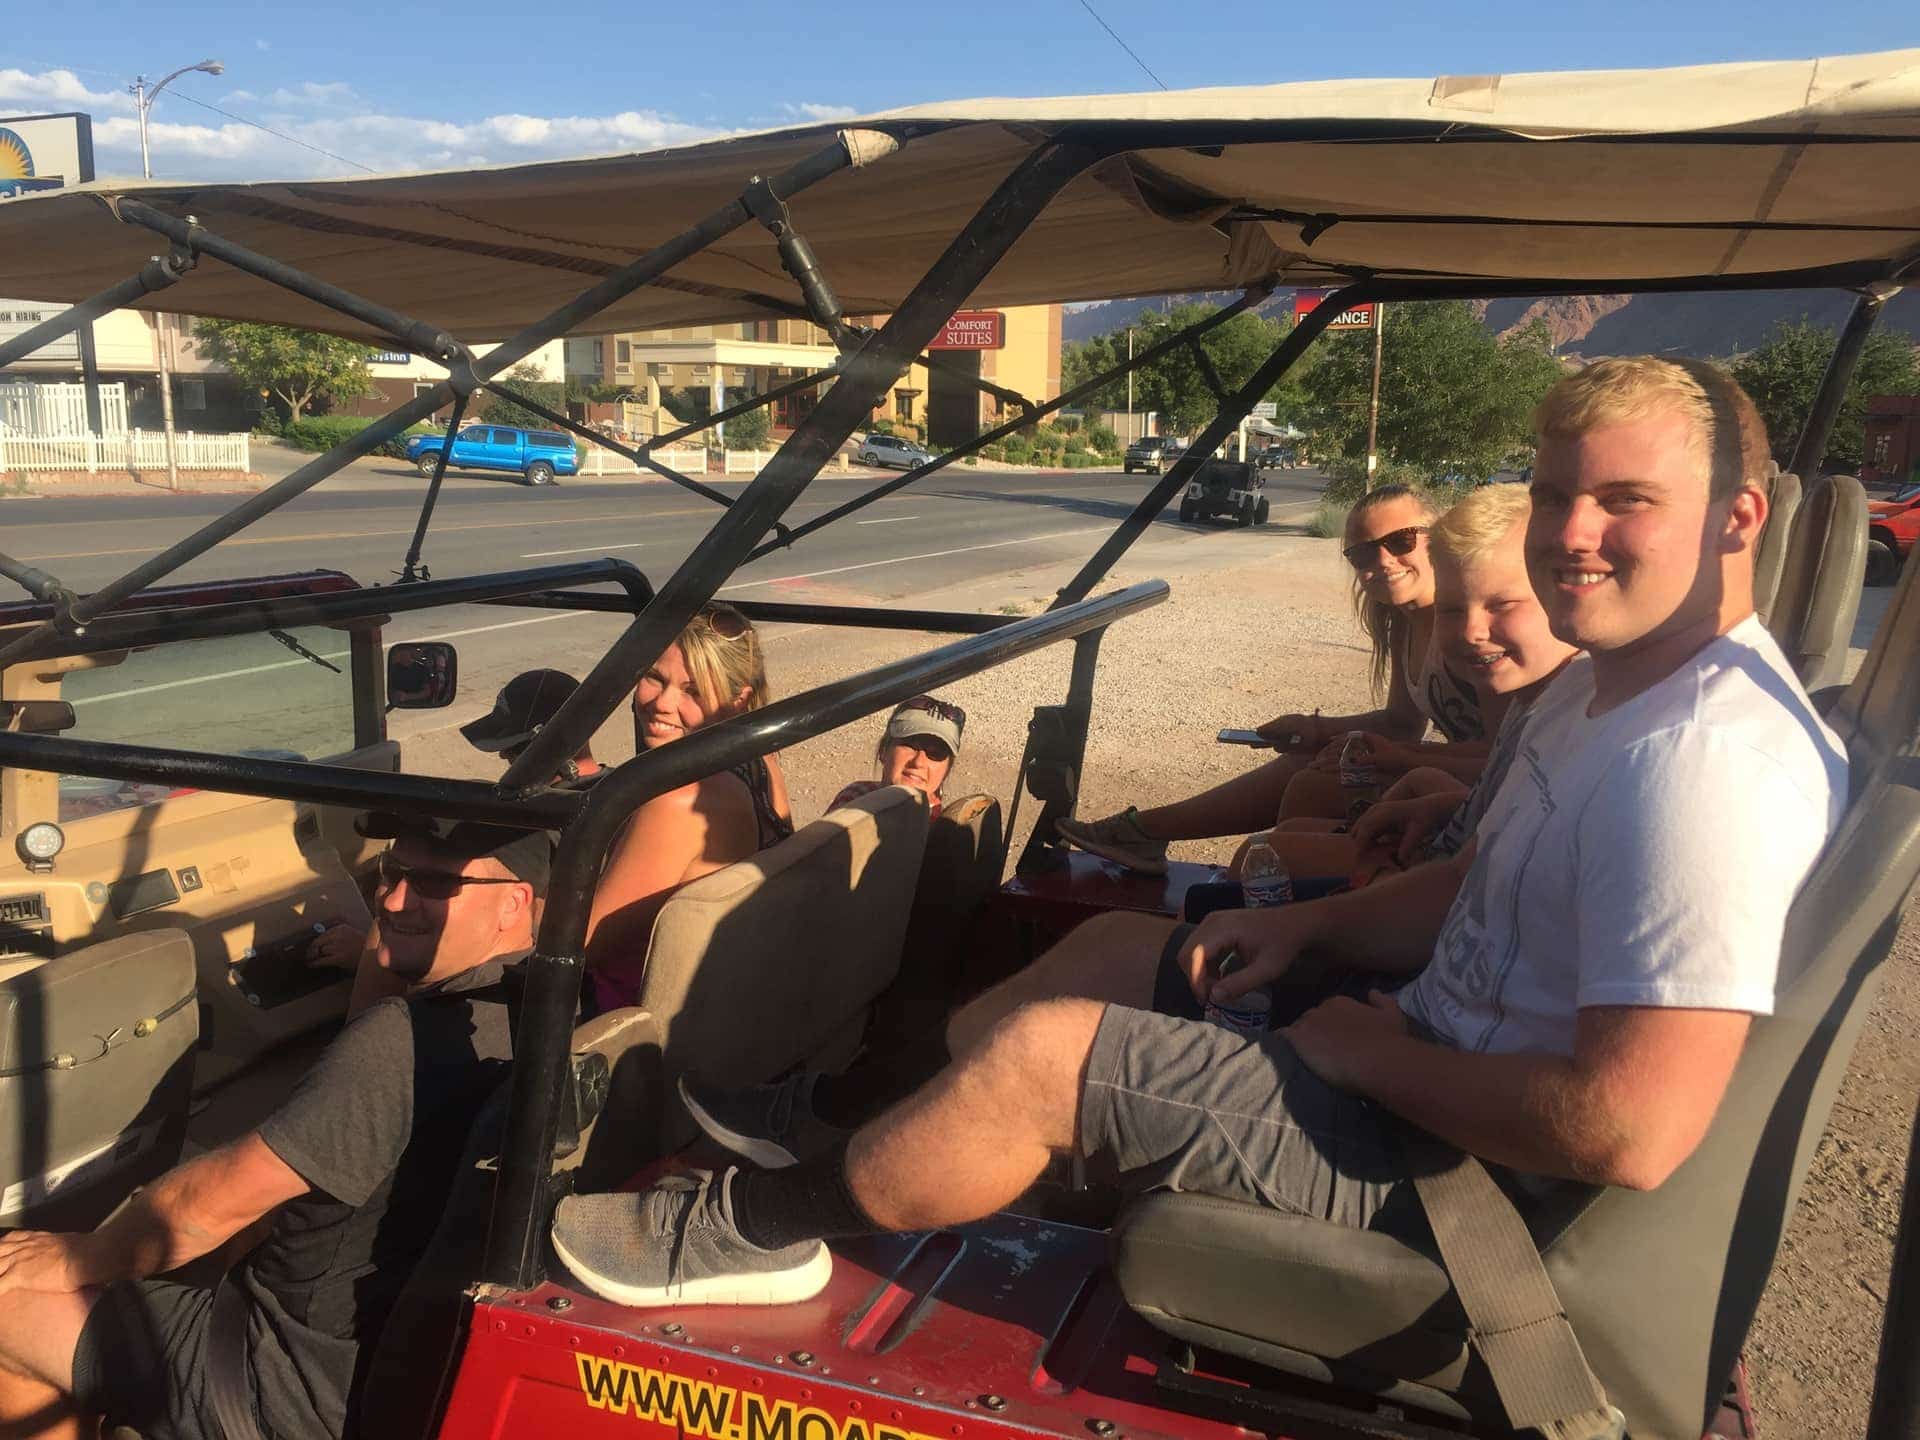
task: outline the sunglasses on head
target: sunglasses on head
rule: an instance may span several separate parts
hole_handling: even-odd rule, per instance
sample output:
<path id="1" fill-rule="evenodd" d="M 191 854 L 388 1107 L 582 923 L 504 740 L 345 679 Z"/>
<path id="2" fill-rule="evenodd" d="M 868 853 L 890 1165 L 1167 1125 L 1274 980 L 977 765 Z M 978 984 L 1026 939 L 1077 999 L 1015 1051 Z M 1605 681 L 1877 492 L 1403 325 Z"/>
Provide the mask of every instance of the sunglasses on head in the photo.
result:
<path id="1" fill-rule="evenodd" d="M 958 730 L 963 732 L 966 724 L 966 712 L 960 706 L 929 697 L 916 697 L 900 704 L 896 712 L 914 712 L 927 713 L 953 724 Z"/>
<path id="2" fill-rule="evenodd" d="M 1389 532 L 1381 536 L 1359 542 L 1345 548 L 1342 552 L 1350 565 L 1357 569 L 1364 568 L 1373 558 L 1377 549 L 1396 557 L 1405 557 L 1416 548 L 1420 536 L 1428 531 L 1428 526 L 1410 526 Z"/>
<path id="3" fill-rule="evenodd" d="M 728 606 L 711 604 L 696 612 L 689 624 L 689 629 L 700 625 L 727 640 L 739 639 L 751 629 L 750 623 L 743 614 Z"/>
<path id="4" fill-rule="evenodd" d="M 441 871 L 426 870 L 400 863 L 389 849 L 380 856 L 377 869 L 379 888 L 389 892 L 404 881 L 417 896 L 428 901 L 450 901 L 467 885 L 496 885 L 525 883 L 513 878 L 475 877 Z"/>

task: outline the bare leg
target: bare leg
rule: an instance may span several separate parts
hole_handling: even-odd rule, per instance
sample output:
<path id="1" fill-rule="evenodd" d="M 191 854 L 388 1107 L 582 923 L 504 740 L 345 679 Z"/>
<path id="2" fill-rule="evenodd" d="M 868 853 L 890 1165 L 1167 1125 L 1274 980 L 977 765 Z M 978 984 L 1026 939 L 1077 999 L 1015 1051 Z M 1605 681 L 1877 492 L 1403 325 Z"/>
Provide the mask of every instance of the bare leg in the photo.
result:
<path id="1" fill-rule="evenodd" d="M 1283 755 L 1198 795 L 1172 804 L 1138 811 L 1137 821 L 1150 837 L 1168 841 L 1209 838 L 1246 833 L 1270 826 L 1291 778 L 1302 770 L 1310 757 Z"/>
<path id="2" fill-rule="evenodd" d="M 1087 920 L 1029 966 L 973 999 L 950 1018 L 947 1029 L 948 1052 L 957 1059 L 971 1052 L 999 1024 L 1023 1005 L 1054 998 L 1076 997 L 1141 1009 L 1151 1006 L 1159 959 L 1176 922 L 1162 917 L 1126 912 L 1109 912 Z"/>
<path id="3" fill-rule="evenodd" d="M 97 1434 L 97 1421 L 76 1415 L 71 1400 L 73 1350 L 98 1292 L 60 1293 L 13 1291 L 0 1303 L 0 1440 L 75 1440 Z"/>
<path id="4" fill-rule="evenodd" d="M 877 1225 L 893 1232 L 934 1228 L 975 1220 L 1007 1206 L 1040 1176 L 1052 1154 L 1073 1145 L 1084 1070 L 1105 1006 L 1089 999 L 1056 999 L 1022 1007 L 931 1083 L 856 1133 L 846 1153 L 846 1180 L 862 1211 Z"/>
<path id="5" fill-rule="evenodd" d="M 1351 837 L 1321 832 L 1305 832 L 1280 829 L 1266 835 L 1249 837 L 1235 857 L 1231 867 L 1235 878 L 1243 878 L 1245 853 L 1255 840 L 1264 840 L 1271 845 L 1290 876 L 1320 879 L 1349 876 L 1359 853 Z"/>
<path id="6" fill-rule="evenodd" d="M 1287 833 L 1324 834 L 1345 834 L 1349 823 L 1347 820 L 1322 817 L 1300 816 L 1281 821 L 1275 828 L 1279 831 Z"/>
<path id="7" fill-rule="evenodd" d="M 1303 770 L 1288 783 L 1279 808 L 1279 818 L 1283 821 L 1298 817 L 1345 818 L 1350 800 L 1336 775 L 1321 771 Z"/>

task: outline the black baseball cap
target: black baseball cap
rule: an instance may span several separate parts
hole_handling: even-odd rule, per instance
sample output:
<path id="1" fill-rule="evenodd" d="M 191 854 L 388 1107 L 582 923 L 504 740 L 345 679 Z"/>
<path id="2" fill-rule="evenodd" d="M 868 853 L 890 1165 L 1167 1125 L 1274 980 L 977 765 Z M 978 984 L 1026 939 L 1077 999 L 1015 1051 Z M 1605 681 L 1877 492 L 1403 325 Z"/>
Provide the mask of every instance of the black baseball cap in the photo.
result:
<path id="1" fill-rule="evenodd" d="M 478 749 L 490 753 L 500 753 L 526 744 L 548 722 L 575 691 L 579 682 L 565 672 L 542 668 L 516 675 L 499 693 L 492 711 L 461 727 L 461 734 Z"/>
<path id="2" fill-rule="evenodd" d="M 399 815 L 388 812 L 370 812 L 357 818 L 355 829 L 365 837 L 377 839 L 415 838 L 424 841 L 446 857 L 465 861 L 484 857 L 496 860 L 517 878 L 530 884 L 537 895 L 545 895 L 552 870 L 553 838 L 546 830 L 526 830 L 474 821 L 454 821 Z"/>

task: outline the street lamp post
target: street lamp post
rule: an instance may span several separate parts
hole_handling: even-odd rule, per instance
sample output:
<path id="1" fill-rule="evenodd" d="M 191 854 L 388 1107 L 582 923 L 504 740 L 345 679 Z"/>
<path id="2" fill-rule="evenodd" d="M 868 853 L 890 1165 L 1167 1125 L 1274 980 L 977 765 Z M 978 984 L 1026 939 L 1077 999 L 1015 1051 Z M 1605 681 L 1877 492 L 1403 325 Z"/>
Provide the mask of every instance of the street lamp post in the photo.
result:
<path id="1" fill-rule="evenodd" d="M 171 381 L 168 317 L 162 313 L 155 313 L 158 382 L 161 394 L 164 447 L 169 489 L 178 490 L 178 472 Z M 149 87 L 143 74 L 128 88 L 136 100 L 143 174 L 148 179 L 152 178 L 148 133 L 148 118 L 153 102 L 167 85 L 181 75 L 196 72 L 218 75 L 224 73 L 224 63 L 216 59 L 209 59 L 174 70 Z"/>

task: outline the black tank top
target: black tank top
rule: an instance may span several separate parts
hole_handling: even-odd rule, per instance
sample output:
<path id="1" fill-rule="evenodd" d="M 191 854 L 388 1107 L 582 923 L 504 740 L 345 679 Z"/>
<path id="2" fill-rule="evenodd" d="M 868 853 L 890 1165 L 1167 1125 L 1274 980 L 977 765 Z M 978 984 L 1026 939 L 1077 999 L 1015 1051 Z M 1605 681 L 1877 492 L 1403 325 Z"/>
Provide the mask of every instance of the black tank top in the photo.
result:
<path id="1" fill-rule="evenodd" d="M 780 815 L 774 803 L 770 770 L 763 757 L 756 757 L 730 770 L 747 788 L 752 799 L 757 829 L 757 847 L 763 850 L 791 836 L 795 832 L 791 819 Z"/>

